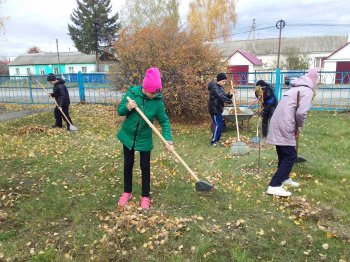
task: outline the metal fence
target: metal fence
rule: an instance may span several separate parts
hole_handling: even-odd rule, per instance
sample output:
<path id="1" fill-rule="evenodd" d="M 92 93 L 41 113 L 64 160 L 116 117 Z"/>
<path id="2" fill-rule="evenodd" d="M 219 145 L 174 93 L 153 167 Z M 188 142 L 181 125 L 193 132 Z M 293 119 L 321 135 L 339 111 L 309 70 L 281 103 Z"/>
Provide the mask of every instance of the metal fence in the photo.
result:
<path id="1" fill-rule="evenodd" d="M 117 99 L 121 97 L 122 93 L 118 92 L 106 73 L 80 73 L 66 74 L 62 76 L 69 91 L 72 103 L 83 102 L 94 103 L 111 104 L 115 103 Z M 48 90 L 52 90 L 52 86 L 46 82 L 46 75 L 36 75 L 34 76 L 0 76 L 0 102 L 7 103 L 34 104 L 47 104 L 52 102 L 48 97 L 39 84 L 44 85 Z M 316 96 L 313 101 L 313 110 L 350 110 L 350 72 L 321 71 L 319 74 L 318 85 Z M 263 79 L 274 86 L 274 91 L 280 100 L 284 92 L 290 88 L 289 83 L 292 78 L 306 73 L 303 71 L 281 71 L 278 69 L 275 71 L 264 71 L 249 73 L 243 72 L 231 73 L 227 73 L 229 80 L 232 80 L 238 92 L 237 98 L 238 102 L 241 106 L 245 106 L 255 99 L 254 89 L 256 81 Z"/>
<path id="2" fill-rule="evenodd" d="M 122 94 L 113 87 L 112 81 L 109 80 L 107 73 L 91 73 L 85 74 L 80 72 L 78 73 L 63 74 L 61 78 L 65 80 L 70 95 L 70 99 L 72 103 L 82 102 L 108 104 L 114 103 Z M 30 104 L 46 104 L 53 103 L 41 86 L 44 86 L 50 93 L 52 90 L 52 85 L 46 81 L 46 75 L 34 75 L 30 76 L 0 76 L 0 102 L 7 103 Z"/>
<path id="3" fill-rule="evenodd" d="M 321 71 L 319 74 L 316 95 L 312 103 L 313 103 L 312 110 L 335 110 L 339 111 L 344 110 L 350 110 L 350 80 L 349 78 L 350 72 Z M 306 71 L 281 71 L 278 69 L 275 71 L 247 73 L 228 73 L 228 78 L 233 81 L 235 87 L 238 91 L 238 100 L 241 106 L 248 105 L 255 97 L 254 90 L 256 82 L 261 79 L 273 85 L 276 96 L 280 100 L 285 92 L 290 88 L 290 82 L 294 77 L 306 74 Z"/>

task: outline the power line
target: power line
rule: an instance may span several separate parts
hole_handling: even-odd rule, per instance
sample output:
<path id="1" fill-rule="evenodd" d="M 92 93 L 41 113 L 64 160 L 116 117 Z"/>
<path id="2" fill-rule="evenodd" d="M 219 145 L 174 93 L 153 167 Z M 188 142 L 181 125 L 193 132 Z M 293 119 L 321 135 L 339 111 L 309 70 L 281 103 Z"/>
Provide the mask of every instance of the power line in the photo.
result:
<path id="1" fill-rule="evenodd" d="M 290 23 L 287 21 L 286 20 L 286 25 L 289 27 L 293 27 L 308 26 L 308 27 L 312 26 L 319 27 L 327 27 L 325 26 L 334 27 L 343 27 L 350 26 L 350 24 L 327 24 L 323 23 L 318 24 L 314 23 L 298 23 L 300 24 L 294 23 Z M 219 39 L 219 38 L 232 36 L 249 33 L 251 32 L 251 30 L 247 30 L 245 31 L 237 32 L 224 35 L 210 37 L 209 40 Z M 255 31 L 259 31 L 268 29 L 275 28 L 274 24 L 273 26 L 269 26 L 261 27 L 256 28 Z"/>

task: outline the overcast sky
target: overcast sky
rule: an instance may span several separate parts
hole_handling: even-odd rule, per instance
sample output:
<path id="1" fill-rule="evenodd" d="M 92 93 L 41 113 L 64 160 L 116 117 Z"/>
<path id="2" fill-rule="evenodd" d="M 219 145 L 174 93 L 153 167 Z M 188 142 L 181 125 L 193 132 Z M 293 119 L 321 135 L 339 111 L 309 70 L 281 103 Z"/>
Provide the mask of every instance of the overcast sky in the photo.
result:
<path id="1" fill-rule="evenodd" d="M 275 26 L 278 20 L 283 19 L 286 25 L 282 32 L 282 37 L 313 35 L 348 35 L 350 31 L 350 6 L 347 1 L 341 0 L 263 0 L 238 0 L 237 7 L 238 22 L 235 29 L 232 33 L 232 39 L 273 38 L 278 36 L 278 31 Z M 0 16 L 9 16 L 5 24 L 5 35 L 0 35 L 0 59 L 6 57 L 12 60 L 17 56 L 26 52 L 30 47 L 37 46 L 42 50 L 48 52 L 56 52 L 56 39 L 58 39 L 59 52 L 72 51 L 76 50 L 68 34 L 67 24 L 71 23 L 70 16 L 76 5 L 76 0 L 5 0 L 0 11 Z M 182 23 L 186 23 L 186 16 L 190 0 L 181 0 L 180 12 Z M 125 0 L 110 0 L 114 11 L 122 14 Z M 255 35 L 250 33 L 254 17 L 256 25 Z"/>

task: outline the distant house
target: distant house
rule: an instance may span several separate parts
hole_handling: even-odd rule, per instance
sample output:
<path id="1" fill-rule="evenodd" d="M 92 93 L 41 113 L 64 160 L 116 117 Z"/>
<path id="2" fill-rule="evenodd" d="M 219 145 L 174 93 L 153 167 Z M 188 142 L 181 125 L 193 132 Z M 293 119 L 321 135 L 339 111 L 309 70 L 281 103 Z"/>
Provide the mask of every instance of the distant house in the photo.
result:
<path id="1" fill-rule="evenodd" d="M 245 84 L 249 82 L 249 79 L 248 80 L 249 74 L 247 73 L 253 72 L 257 70 L 262 70 L 262 65 L 263 65 L 262 61 L 255 56 L 255 55 L 248 51 L 241 50 L 237 50 L 237 51 L 227 58 L 228 66 L 227 72 L 232 74 L 234 83 L 238 83 Z M 252 75 L 250 75 L 251 78 L 255 77 Z M 233 74 L 235 73 L 240 73 L 238 74 Z M 255 79 L 250 79 L 250 80 L 254 80 Z"/>
<path id="2" fill-rule="evenodd" d="M 336 71 L 335 77 L 328 77 L 322 81 L 326 83 L 330 83 L 330 80 L 334 81 L 335 84 L 349 84 L 350 82 L 349 76 L 350 68 L 350 43 L 347 43 L 331 54 L 324 60 L 324 71 Z M 345 74 L 343 73 L 346 72 Z"/>
<path id="3" fill-rule="evenodd" d="M 348 36 L 313 36 L 311 37 L 281 37 L 281 58 L 283 58 L 283 54 L 287 49 L 292 47 L 298 49 L 300 53 L 310 56 L 310 67 L 323 68 L 323 60 L 326 58 L 336 50 L 348 43 Z M 253 54 L 262 61 L 264 69 L 270 69 L 274 68 L 273 66 L 277 60 L 279 39 L 277 38 L 273 38 L 269 39 L 243 40 L 218 43 L 208 43 L 217 48 L 222 55 L 223 59 L 229 58 L 239 50 L 245 50 Z"/>
<path id="4" fill-rule="evenodd" d="M 42 75 L 50 73 L 60 74 L 69 73 L 78 73 L 79 71 L 83 73 L 89 73 L 96 72 L 96 60 L 95 55 L 89 55 L 83 54 L 79 52 L 61 52 L 58 57 L 57 53 L 37 53 L 20 55 L 11 62 L 9 64 L 9 72 L 11 76 Z M 108 71 L 108 65 L 104 64 L 104 72 L 107 68 Z"/>

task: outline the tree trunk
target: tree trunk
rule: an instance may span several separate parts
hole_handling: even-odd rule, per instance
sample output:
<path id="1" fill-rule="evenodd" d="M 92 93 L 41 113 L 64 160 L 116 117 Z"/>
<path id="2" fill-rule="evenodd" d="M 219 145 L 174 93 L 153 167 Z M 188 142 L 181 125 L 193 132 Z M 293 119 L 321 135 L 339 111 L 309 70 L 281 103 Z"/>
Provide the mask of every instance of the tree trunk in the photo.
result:
<path id="1" fill-rule="evenodd" d="M 100 72 L 100 64 L 98 52 L 96 52 L 96 72 Z"/>

